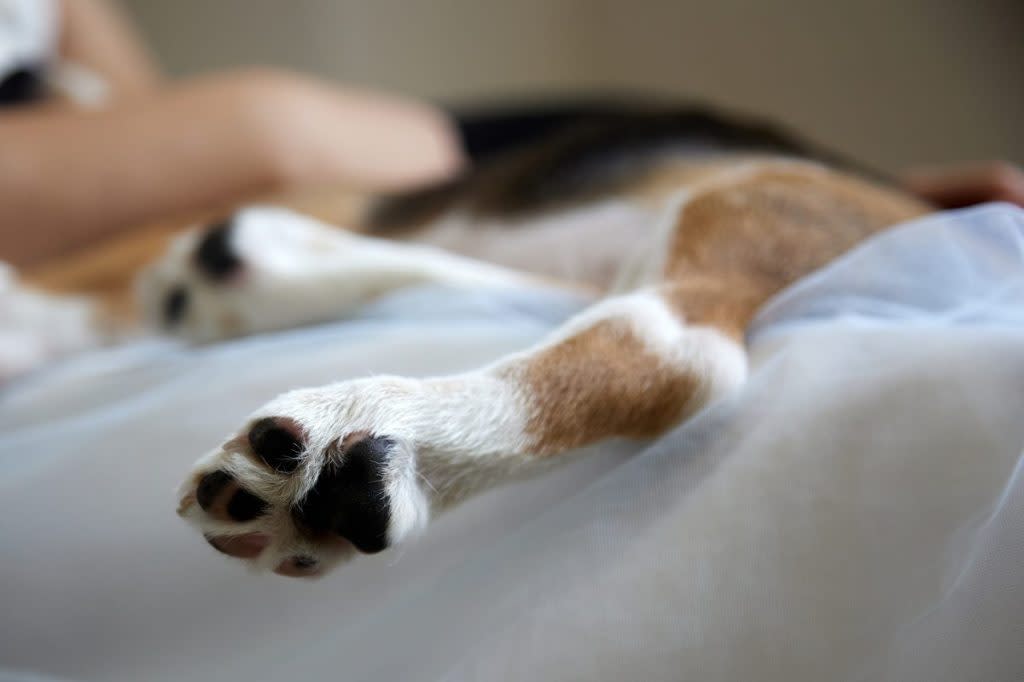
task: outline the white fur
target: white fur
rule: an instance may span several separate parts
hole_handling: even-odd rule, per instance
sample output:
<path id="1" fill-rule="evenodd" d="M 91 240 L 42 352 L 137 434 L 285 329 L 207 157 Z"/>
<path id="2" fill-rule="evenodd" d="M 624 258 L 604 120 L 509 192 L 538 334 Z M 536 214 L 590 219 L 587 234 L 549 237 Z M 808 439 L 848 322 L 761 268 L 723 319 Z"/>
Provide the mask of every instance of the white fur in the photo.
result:
<path id="1" fill-rule="evenodd" d="M 392 242 L 360 236 L 282 208 L 256 207 L 242 211 L 233 218 L 230 245 L 245 265 L 239 275 L 227 282 L 210 282 L 192 263 L 194 249 L 201 236 L 197 230 L 180 236 L 161 261 L 144 271 L 138 282 L 138 294 L 153 326 L 166 327 L 162 318 L 163 300 L 174 287 L 185 287 L 189 297 L 183 321 L 169 330 L 195 341 L 207 342 L 231 336 L 280 329 L 343 318 L 368 301 L 384 293 L 412 285 L 430 283 L 479 288 L 518 287 L 536 285 L 537 281 L 525 274 L 456 256 L 428 246 Z"/>
<path id="2" fill-rule="evenodd" d="M 101 346 L 111 339 L 98 322 L 95 304 L 83 298 L 50 296 L 22 285 L 11 268 L 0 262 L 0 383 L 69 355 Z"/>
<path id="3" fill-rule="evenodd" d="M 460 211 L 444 217 L 417 238 L 422 242 L 471 258 L 496 264 L 519 271 L 534 273 L 559 282 L 574 283 L 602 291 L 608 290 L 622 268 L 624 260 L 643 253 L 658 213 L 657 206 L 637 201 L 613 199 L 542 215 L 523 218 L 479 218 Z"/>
<path id="4" fill-rule="evenodd" d="M 693 194 L 691 190 L 684 189 L 669 197 L 655 221 L 651 236 L 645 240 L 622 260 L 611 291 L 618 293 L 627 292 L 656 284 L 665 272 L 669 250 L 677 230 L 680 212 Z"/>

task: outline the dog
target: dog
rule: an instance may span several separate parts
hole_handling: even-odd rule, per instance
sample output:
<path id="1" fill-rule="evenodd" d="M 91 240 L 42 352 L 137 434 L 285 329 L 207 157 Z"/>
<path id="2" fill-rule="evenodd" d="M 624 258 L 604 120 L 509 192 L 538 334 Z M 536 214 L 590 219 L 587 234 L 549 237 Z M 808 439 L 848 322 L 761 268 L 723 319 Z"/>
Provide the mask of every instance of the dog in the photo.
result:
<path id="1" fill-rule="evenodd" d="M 432 517 L 490 486 L 543 471 L 589 446 L 608 440 L 656 438 L 743 384 L 748 373 L 744 334 L 758 308 L 774 294 L 882 230 L 933 209 L 885 181 L 760 122 L 730 119 L 698 110 L 648 107 L 585 116 L 494 155 L 451 182 L 407 195 L 374 200 L 348 231 L 285 209 L 253 206 L 207 228 L 180 235 L 161 259 L 142 274 L 138 293 L 150 324 L 199 343 L 342 318 L 376 296 L 423 283 L 478 289 L 563 286 L 590 293 L 595 301 L 537 345 L 461 375 L 422 379 L 380 376 L 288 392 L 256 410 L 228 440 L 198 460 L 181 486 L 178 511 L 217 551 L 285 576 L 317 577 L 358 553 L 376 553 L 398 545 L 425 526 Z"/>

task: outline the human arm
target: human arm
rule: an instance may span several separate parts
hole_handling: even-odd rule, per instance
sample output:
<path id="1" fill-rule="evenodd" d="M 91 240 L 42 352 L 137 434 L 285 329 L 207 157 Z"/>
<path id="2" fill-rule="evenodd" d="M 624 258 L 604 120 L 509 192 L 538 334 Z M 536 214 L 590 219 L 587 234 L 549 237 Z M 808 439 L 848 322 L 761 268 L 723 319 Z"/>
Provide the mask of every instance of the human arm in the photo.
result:
<path id="1" fill-rule="evenodd" d="M 236 204 L 294 188 L 337 185 L 365 191 L 392 191 L 447 177 L 461 165 L 461 156 L 446 118 L 427 105 L 391 96 L 330 86 L 315 80 L 271 70 L 248 70 L 193 79 L 107 109 L 95 111 L 24 109 L 0 112 L 0 244 L 0 259 L 22 266 L 80 246 L 102 236 L 159 219 Z"/>

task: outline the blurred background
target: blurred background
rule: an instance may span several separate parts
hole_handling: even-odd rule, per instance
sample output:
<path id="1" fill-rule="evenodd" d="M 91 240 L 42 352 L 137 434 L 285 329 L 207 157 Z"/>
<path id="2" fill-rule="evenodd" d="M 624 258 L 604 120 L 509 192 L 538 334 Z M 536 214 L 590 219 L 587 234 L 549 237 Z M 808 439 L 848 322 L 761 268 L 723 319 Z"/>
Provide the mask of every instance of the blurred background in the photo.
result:
<path id="1" fill-rule="evenodd" d="M 408 92 L 448 104 L 474 104 L 521 95 L 626 92 L 666 94 L 697 99 L 773 117 L 826 145 L 889 171 L 919 163 L 988 158 L 1024 161 L 1024 88 L 1024 3 L 1019 0 L 673 0 L 517 0 L 511 1 L 445 0 L 122 0 L 171 74 L 188 75 L 216 68 L 254 64 L 287 66 L 339 80 Z"/>

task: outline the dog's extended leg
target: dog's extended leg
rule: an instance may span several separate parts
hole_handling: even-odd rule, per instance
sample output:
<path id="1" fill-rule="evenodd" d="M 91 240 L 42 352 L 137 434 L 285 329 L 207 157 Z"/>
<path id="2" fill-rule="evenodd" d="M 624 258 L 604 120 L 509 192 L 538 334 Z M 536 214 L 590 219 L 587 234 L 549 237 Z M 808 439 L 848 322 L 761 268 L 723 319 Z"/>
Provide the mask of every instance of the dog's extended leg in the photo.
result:
<path id="1" fill-rule="evenodd" d="M 315 573 L 342 557 L 338 535 L 364 551 L 378 551 L 399 541 L 436 511 L 488 486 L 543 466 L 559 455 L 609 438 L 647 438 L 659 435 L 746 378 L 746 358 L 741 342 L 713 327 L 688 324 L 673 302 L 675 292 L 664 286 L 605 300 L 571 320 L 542 344 L 471 373 L 427 380 L 379 377 L 286 393 L 255 413 L 238 437 L 199 463 L 184 491 L 181 513 L 199 524 L 220 550 L 238 556 L 252 551 L 248 544 L 241 550 L 223 538 L 245 533 L 261 537 L 260 562 L 289 574 Z"/>
<path id="2" fill-rule="evenodd" d="M 141 306 L 154 327 L 163 328 L 196 341 L 209 341 L 229 337 L 340 319 L 379 295 L 412 285 L 428 283 L 477 288 L 537 285 L 537 278 L 425 246 L 382 240 L 355 234 L 282 208 L 256 207 L 239 212 L 231 220 L 204 231 L 182 235 L 163 258 L 142 274 L 139 289 Z"/>

